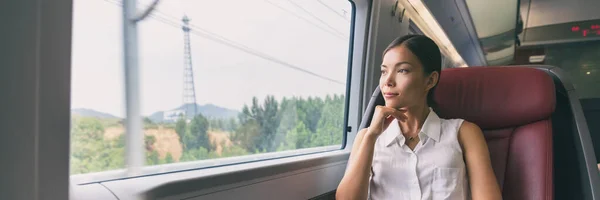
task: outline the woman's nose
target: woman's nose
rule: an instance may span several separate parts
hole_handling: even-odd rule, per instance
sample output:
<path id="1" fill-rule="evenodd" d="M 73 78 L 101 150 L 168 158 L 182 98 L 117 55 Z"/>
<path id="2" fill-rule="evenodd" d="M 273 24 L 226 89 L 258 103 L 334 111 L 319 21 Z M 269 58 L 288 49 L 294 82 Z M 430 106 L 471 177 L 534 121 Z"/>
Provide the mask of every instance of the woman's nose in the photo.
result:
<path id="1" fill-rule="evenodd" d="M 389 87 L 391 87 L 395 86 L 395 81 L 393 75 L 390 75 L 386 77 L 385 81 L 385 85 Z"/>

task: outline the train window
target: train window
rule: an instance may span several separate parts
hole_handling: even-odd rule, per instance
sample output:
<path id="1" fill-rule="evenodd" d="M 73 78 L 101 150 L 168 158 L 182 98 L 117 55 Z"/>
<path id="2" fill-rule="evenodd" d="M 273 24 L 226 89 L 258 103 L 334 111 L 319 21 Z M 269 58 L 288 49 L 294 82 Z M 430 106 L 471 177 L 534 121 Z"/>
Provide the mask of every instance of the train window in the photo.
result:
<path id="1" fill-rule="evenodd" d="M 216 166 L 340 149 L 344 138 L 345 108 L 349 59 L 350 36 L 353 8 L 347 0 L 276 1 L 272 0 L 198 1 L 161 1 L 146 20 L 138 22 L 139 75 L 139 102 L 144 140 L 141 151 L 145 151 L 145 164 L 140 175 Z M 120 0 L 75 0 L 73 20 L 71 159 L 71 174 L 81 176 L 106 173 L 120 174 L 111 177 L 132 176 L 127 171 L 127 150 L 126 85 L 123 60 L 122 4 Z M 138 10 L 145 9 L 152 1 L 138 1 Z"/>
<path id="2" fill-rule="evenodd" d="M 71 174 L 77 174 L 119 169 L 124 167 L 124 139 L 123 134 L 124 98 L 122 61 L 121 29 L 120 12 L 119 8 L 106 2 L 96 0 L 92 1 L 76 0 L 74 4 L 74 12 L 72 37 L 71 124 L 71 145 L 70 170 Z"/>

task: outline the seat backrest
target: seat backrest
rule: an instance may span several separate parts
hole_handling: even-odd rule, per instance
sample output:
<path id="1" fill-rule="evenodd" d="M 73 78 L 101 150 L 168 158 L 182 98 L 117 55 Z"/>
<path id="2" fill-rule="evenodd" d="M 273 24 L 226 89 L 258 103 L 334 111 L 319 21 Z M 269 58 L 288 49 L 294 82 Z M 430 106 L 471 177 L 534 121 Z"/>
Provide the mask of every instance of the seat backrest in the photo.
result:
<path id="1" fill-rule="evenodd" d="M 536 199 L 553 199 L 553 168 L 552 125 L 551 116 L 555 108 L 555 90 L 552 78 L 544 72 L 535 68 L 513 67 L 471 67 L 446 69 L 442 71 L 439 83 L 434 92 L 434 98 L 437 104 L 434 109 L 441 118 L 461 118 L 479 125 L 483 131 L 489 148 L 493 168 L 505 199 L 531 200 Z"/>

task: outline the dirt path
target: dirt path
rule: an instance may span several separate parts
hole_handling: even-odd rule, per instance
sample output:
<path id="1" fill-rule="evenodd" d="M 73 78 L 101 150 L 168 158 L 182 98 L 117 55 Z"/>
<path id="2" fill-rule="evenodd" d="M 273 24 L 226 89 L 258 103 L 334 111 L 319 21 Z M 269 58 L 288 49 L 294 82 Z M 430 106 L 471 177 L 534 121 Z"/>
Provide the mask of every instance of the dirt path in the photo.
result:
<path id="1" fill-rule="evenodd" d="M 154 136 L 156 140 L 153 147 L 158 153 L 160 158 L 164 159 L 169 152 L 175 161 L 179 161 L 182 154 L 183 147 L 179 141 L 179 137 L 174 129 L 166 129 L 161 126 L 156 129 L 148 129 L 144 130 L 144 134 L 148 136 Z M 110 127 L 105 129 L 104 138 L 108 140 L 115 139 L 125 132 L 124 127 Z"/>
<path id="2" fill-rule="evenodd" d="M 159 129 L 148 129 L 144 131 L 146 135 L 150 135 L 154 136 L 156 140 L 153 146 L 155 150 L 159 153 L 160 158 L 165 158 L 168 152 L 172 157 L 175 161 L 179 161 L 182 154 L 183 147 L 179 141 L 179 137 L 174 129 L 166 129 L 162 127 L 157 128 Z"/>
<path id="3" fill-rule="evenodd" d="M 181 143 L 177 134 L 174 129 L 170 129 L 159 126 L 158 129 L 146 129 L 144 132 L 145 135 L 153 135 L 156 139 L 153 147 L 159 154 L 159 158 L 164 159 L 169 152 L 175 161 L 179 161 L 182 155 L 183 147 Z M 225 132 L 210 130 L 212 131 L 208 131 L 208 136 L 210 141 L 216 148 L 215 152 L 220 156 L 223 150 L 223 149 L 232 145 L 233 144 L 229 138 L 229 134 Z M 105 129 L 104 138 L 108 140 L 115 139 L 125 132 L 124 127 L 110 127 Z"/>
<path id="4" fill-rule="evenodd" d="M 224 148 L 231 146 L 232 144 L 231 140 L 229 138 L 229 134 L 225 132 L 215 131 L 211 131 L 213 130 L 209 131 L 208 132 L 208 136 L 210 141 L 213 146 L 216 146 L 215 152 L 220 156 Z"/>

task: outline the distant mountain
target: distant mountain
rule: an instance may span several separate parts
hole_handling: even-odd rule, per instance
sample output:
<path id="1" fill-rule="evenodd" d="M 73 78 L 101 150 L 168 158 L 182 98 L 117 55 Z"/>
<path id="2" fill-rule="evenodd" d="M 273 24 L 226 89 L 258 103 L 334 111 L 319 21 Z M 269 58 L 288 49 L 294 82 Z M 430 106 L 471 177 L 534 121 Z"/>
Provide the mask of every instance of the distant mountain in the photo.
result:
<path id="1" fill-rule="evenodd" d="M 148 118 L 154 122 L 171 122 L 175 121 L 176 116 L 181 115 L 185 113 L 189 113 L 188 118 L 191 119 L 193 115 L 191 115 L 194 111 L 194 104 L 186 104 L 176 108 L 168 111 L 162 111 L 156 112 L 149 116 Z M 218 118 L 225 119 L 235 117 L 237 117 L 239 112 L 237 111 L 221 107 L 211 104 L 202 105 L 196 104 L 196 114 L 201 114 L 208 118 Z M 168 114 L 165 117 L 165 112 Z"/>
<path id="2" fill-rule="evenodd" d="M 71 113 L 74 115 L 89 117 L 105 118 L 109 118 L 112 119 L 112 118 L 116 119 L 120 118 L 113 115 L 106 113 L 100 112 L 95 110 L 83 108 L 79 108 L 75 109 L 71 109 Z"/>

